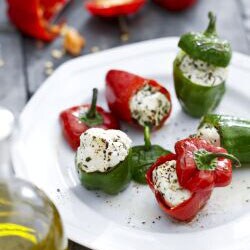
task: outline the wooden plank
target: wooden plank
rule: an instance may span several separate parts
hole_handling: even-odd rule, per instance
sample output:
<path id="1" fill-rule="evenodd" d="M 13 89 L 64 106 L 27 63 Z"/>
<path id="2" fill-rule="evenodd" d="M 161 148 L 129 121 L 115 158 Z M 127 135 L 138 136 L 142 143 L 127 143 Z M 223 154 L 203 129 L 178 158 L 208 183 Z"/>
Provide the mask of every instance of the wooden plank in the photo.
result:
<path id="1" fill-rule="evenodd" d="M 248 44 L 250 48 L 250 1 L 248 0 L 240 0 L 242 12 L 243 21 L 245 28 L 246 33 L 248 40 Z"/>
<path id="2" fill-rule="evenodd" d="M 1 81 L 0 94 L 0 104 L 10 109 L 17 115 L 22 109 L 26 102 L 26 89 L 24 69 L 23 64 L 24 60 L 23 56 L 22 39 L 19 33 L 18 34 L 12 26 L 9 23 L 5 15 L 6 8 L 5 1 L 0 1 L 0 59 L 3 60 L 4 64 L 0 69 L 0 77 Z"/>
<path id="3" fill-rule="evenodd" d="M 77 244 L 73 242 L 69 242 L 69 250 L 91 250 L 89 249 L 84 247 Z"/>
<path id="4" fill-rule="evenodd" d="M 246 35 L 242 24 L 240 8 L 238 0 L 200 0 L 198 4 L 193 8 L 184 12 L 176 13 L 166 11 L 152 3 L 148 3 L 146 7 L 138 14 L 129 19 L 131 37 L 128 43 L 168 36 L 177 36 L 190 30 L 203 30 L 207 23 L 207 11 L 214 10 L 218 15 L 218 29 L 221 35 L 231 41 L 234 50 L 246 53 L 250 52 L 249 51 Z M 68 9 L 65 16 L 70 24 L 78 29 L 87 38 L 87 46 L 82 54 L 88 54 L 93 46 L 97 46 L 103 50 L 112 47 L 124 44 L 119 38 L 119 31 L 117 21 L 108 21 L 90 16 L 83 8 L 81 0 L 75 0 Z M 61 40 L 58 39 L 52 43 L 47 45 L 42 49 L 37 49 L 35 41 L 26 37 L 25 42 L 25 51 L 27 59 L 27 66 L 29 89 L 32 93 L 40 86 L 46 77 L 44 73 L 44 65 L 47 60 L 52 60 L 50 54 L 52 49 L 61 47 Z M 66 56 L 59 60 L 54 60 L 56 67 L 71 57 Z"/>

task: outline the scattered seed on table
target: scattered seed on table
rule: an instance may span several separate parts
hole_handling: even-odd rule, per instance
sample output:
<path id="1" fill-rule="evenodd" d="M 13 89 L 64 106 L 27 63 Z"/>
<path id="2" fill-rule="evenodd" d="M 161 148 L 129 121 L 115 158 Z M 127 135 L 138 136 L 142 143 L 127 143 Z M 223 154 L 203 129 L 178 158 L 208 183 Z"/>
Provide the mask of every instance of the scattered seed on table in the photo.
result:
<path id="1" fill-rule="evenodd" d="M 0 59 L 0 68 L 4 66 L 5 64 L 4 60 Z"/>
<path id="2" fill-rule="evenodd" d="M 129 39 L 129 34 L 122 34 L 120 37 L 121 41 L 123 42 L 127 42 Z"/>
<path id="3" fill-rule="evenodd" d="M 48 68 L 45 70 L 45 74 L 48 76 L 52 74 L 53 73 L 53 69 L 52 68 Z"/>
<path id="4" fill-rule="evenodd" d="M 53 49 L 51 52 L 51 56 L 56 59 L 58 59 L 62 58 L 65 53 L 64 51 L 56 49 Z"/>
<path id="5" fill-rule="evenodd" d="M 100 48 L 97 46 L 93 46 L 91 49 L 92 54 L 93 53 L 97 53 L 96 52 L 100 51 Z"/>
<path id="6" fill-rule="evenodd" d="M 53 68 L 54 65 L 53 62 L 49 61 L 46 61 L 44 65 L 46 69 L 47 68 Z"/>

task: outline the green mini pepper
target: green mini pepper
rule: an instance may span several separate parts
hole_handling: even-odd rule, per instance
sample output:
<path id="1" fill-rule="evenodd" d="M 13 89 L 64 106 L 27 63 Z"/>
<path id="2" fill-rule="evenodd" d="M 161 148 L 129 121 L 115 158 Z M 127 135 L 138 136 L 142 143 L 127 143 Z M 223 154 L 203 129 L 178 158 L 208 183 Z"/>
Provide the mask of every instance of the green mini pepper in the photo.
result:
<path id="1" fill-rule="evenodd" d="M 210 21 L 208 27 L 204 33 L 196 33 L 192 32 L 185 34 L 181 37 L 178 45 L 182 50 L 174 61 L 174 79 L 176 95 L 184 111 L 195 117 L 200 117 L 213 111 L 219 104 L 225 92 L 225 82 L 224 78 L 221 78 L 221 83 L 217 84 L 200 84 L 192 81 L 191 74 L 190 78 L 182 72 L 181 65 L 186 56 L 194 60 L 199 60 L 200 63 L 205 62 L 208 66 L 218 70 L 217 67 L 224 68 L 228 66 L 230 62 L 232 54 L 230 44 L 226 41 L 219 39 L 216 32 L 216 18 L 214 14 L 210 12 L 209 17 Z M 200 69 L 208 78 L 210 80 L 214 78 L 212 69 Z M 195 62 L 194 66 L 197 70 L 197 65 Z M 198 73 L 197 78 L 202 78 Z M 220 80 L 220 76 L 218 76 Z"/>
<path id="2" fill-rule="evenodd" d="M 129 168 L 132 154 L 132 150 L 131 148 L 128 154 L 128 155 L 125 159 L 125 160 L 121 162 L 116 166 L 110 170 L 106 172 L 96 172 L 88 173 L 82 170 L 80 162 L 77 166 L 77 171 L 80 179 L 83 186 L 90 190 L 100 190 L 108 194 L 113 195 L 114 195 L 124 190 L 128 185 L 131 179 L 131 175 L 130 170 Z"/>
<path id="3" fill-rule="evenodd" d="M 144 137 L 145 145 L 137 146 L 133 147 L 132 150 L 132 157 L 130 167 L 132 175 L 132 179 L 137 182 L 142 184 L 146 184 L 146 173 L 147 171 L 156 160 L 161 156 L 171 153 L 170 151 L 166 150 L 160 146 L 158 145 L 151 145 L 150 136 L 150 130 L 148 126 L 144 126 Z"/>
<path id="4" fill-rule="evenodd" d="M 204 127 L 202 126 L 207 125 L 215 127 L 220 136 L 220 142 L 221 146 L 227 150 L 231 154 L 235 156 L 243 163 L 250 163 L 250 120 L 243 119 L 232 116 L 224 115 L 208 114 L 202 118 L 199 128 Z"/>
<path id="5" fill-rule="evenodd" d="M 204 33 L 189 32 L 181 36 L 178 46 L 186 53 L 192 58 L 201 60 L 218 67 L 226 67 L 229 65 L 232 55 L 232 50 L 229 42 L 225 40 L 220 39 L 217 34 L 216 29 L 216 16 L 210 11 L 208 15 L 210 21 L 208 26 Z"/>

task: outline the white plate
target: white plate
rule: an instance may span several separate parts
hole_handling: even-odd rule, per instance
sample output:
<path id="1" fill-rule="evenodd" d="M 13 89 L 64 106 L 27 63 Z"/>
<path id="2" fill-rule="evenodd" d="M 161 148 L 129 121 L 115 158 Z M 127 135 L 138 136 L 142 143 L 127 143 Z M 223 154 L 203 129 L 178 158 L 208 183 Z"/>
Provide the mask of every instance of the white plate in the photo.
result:
<path id="1" fill-rule="evenodd" d="M 69 148 L 62 137 L 58 119 L 58 115 L 61 110 L 77 104 L 90 102 L 92 87 L 100 88 L 99 105 L 107 106 L 103 95 L 105 74 L 109 69 L 116 68 L 130 71 L 146 77 L 153 78 L 164 84 L 171 92 L 173 99 L 173 111 L 171 118 L 161 130 L 152 134 L 153 143 L 158 143 L 171 150 L 176 140 L 185 137 L 194 132 L 198 124 L 198 120 L 190 118 L 182 112 L 175 96 L 172 77 L 172 63 L 177 51 L 177 38 L 165 38 L 126 46 L 79 58 L 68 62 L 61 66 L 43 85 L 27 105 L 20 117 L 20 128 L 13 147 L 12 155 L 17 176 L 33 182 L 45 191 L 55 203 L 63 218 L 68 236 L 72 240 L 94 249 L 107 250 L 192 250 L 240 250 L 249 249 L 250 243 L 250 188 L 250 169 L 245 168 L 234 172 L 233 184 L 229 187 L 215 190 L 209 203 L 193 222 L 186 224 L 173 221 L 166 217 L 157 206 L 154 196 L 146 186 L 139 186 L 132 182 L 128 189 L 117 196 L 113 197 L 85 190 L 80 184 L 75 172 L 74 163 L 74 154 Z M 220 106 L 216 112 L 221 113 L 249 117 L 250 103 L 250 58 L 240 54 L 234 53 L 228 84 L 227 92 Z M 143 134 L 125 125 L 124 126 L 135 145 L 143 143 Z"/>

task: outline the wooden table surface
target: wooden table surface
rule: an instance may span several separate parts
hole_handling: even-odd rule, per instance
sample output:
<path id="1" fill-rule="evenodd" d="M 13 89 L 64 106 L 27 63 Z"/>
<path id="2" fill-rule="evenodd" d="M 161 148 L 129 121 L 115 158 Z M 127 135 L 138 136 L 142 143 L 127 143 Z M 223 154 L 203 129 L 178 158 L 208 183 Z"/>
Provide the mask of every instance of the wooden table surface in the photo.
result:
<path id="1" fill-rule="evenodd" d="M 172 13 L 164 10 L 152 3 L 148 3 L 146 7 L 138 14 L 129 19 L 131 37 L 127 43 L 120 40 L 118 26 L 116 21 L 104 21 L 100 19 L 91 17 L 83 8 L 82 0 L 74 0 L 67 10 L 65 15 L 69 24 L 77 28 L 85 37 L 87 41 L 87 45 L 83 51 L 83 55 L 91 53 L 92 48 L 96 46 L 103 50 L 128 43 L 132 43 L 155 38 L 170 36 L 178 36 L 184 32 L 192 30 L 203 30 L 207 23 L 207 13 L 210 9 L 218 14 L 218 29 L 221 35 L 230 41 L 235 51 L 250 54 L 250 0 L 200 0 L 196 6 L 189 10 L 179 13 Z M 65 56 L 57 60 L 51 57 L 51 51 L 55 49 L 61 49 L 61 40 L 58 39 L 49 44 L 42 44 L 30 38 L 21 35 L 9 22 L 5 14 L 6 10 L 5 1 L 0 1 L 0 59 L 5 63 L 0 68 L 0 104 L 9 108 L 17 115 L 18 115 L 28 100 L 44 81 L 47 76 L 45 73 L 45 62 L 52 61 L 55 66 L 55 68 L 71 58 L 70 56 Z M 87 249 L 70 241 L 70 250 L 80 250 Z"/>

